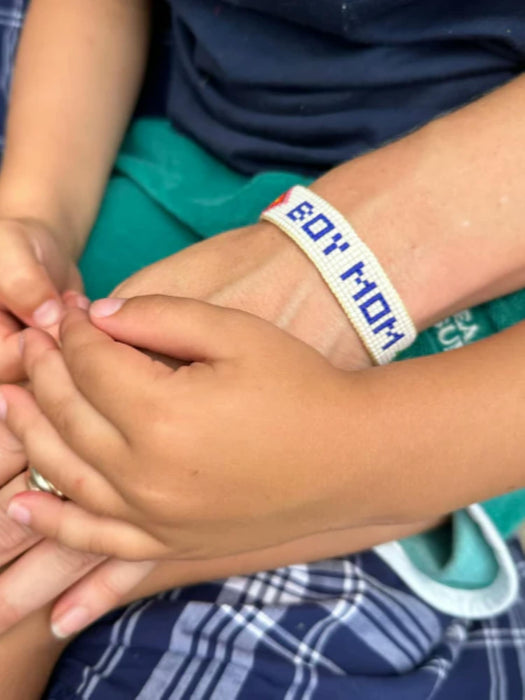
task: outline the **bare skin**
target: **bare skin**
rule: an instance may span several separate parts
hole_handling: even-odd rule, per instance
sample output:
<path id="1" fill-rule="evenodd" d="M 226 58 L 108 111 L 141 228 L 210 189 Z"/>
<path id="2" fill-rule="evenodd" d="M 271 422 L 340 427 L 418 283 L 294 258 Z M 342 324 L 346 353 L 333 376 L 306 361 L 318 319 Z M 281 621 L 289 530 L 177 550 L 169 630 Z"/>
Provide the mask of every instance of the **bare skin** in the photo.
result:
<path id="1" fill-rule="evenodd" d="M 0 179 L 0 212 L 5 248 L 0 248 L 0 260 L 19 261 L 22 278 L 1 291 L 0 334 L 2 341 L 0 377 L 8 382 L 25 375 L 17 349 L 17 333 L 28 323 L 47 327 L 50 318 L 39 324 L 33 314 L 45 301 L 58 300 L 63 289 L 72 284 L 68 276 L 93 223 L 111 164 L 126 126 L 140 84 L 146 52 L 148 4 L 139 0 L 101 0 L 84 4 L 61 0 L 34 0 L 20 51 L 8 130 L 6 157 Z M 522 190 L 524 78 L 519 80 L 391 145 L 334 170 L 314 184 L 314 188 L 348 217 L 385 266 L 420 329 L 459 308 L 523 287 L 525 263 L 521 225 L 524 216 Z M 260 314 L 324 353 L 338 367 L 348 367 L 360 356 L 363 366 L 367 363 L 345 318 L 313 269 L 306 273 L 305 259 L 279 231 L 258 225 L 238 233 L 228 234 L 149 270 L 120 290 L 120 296 L 159 293 L 193 296 Z M 479 456 L 472 444 L 463 445 L 459 455 L 449 444 L 441 462 L 429 466 L 437 495 L 448 477 L 442 465 L 458 458 L 458 501 L 520 485 L 514 458 L 515 441 L 502 446 L 485 425 L 492 416 L 462 416 L 460 396 L 477 397 L 475 383 L 489 376 L 497 399 L 491 406 L 506 411 L 503 434 L 515 439 L 521 418 L 514 408 L 522 403 L 520 374 L 492 373 L 505 357 L 511 362 L 521 341 L 519 331 L 503 335 L 496 343 L 449 356 L 444 368 L 455 380 L 446 388 L 432 371 L 396 370 L 392 373 L 373 372 L 389 383 L 383 389 L 372 382 L 373 391 L 397 390 L 403 401 L 398 436 L 413 424 L 410 408 L 426 416 L 428 407 L 418 404 L 426 383 L 445 392 L 434 419 L 426 422 L 411 453 L 418 464 L 441 438 L 444 421 L 484 434 L 487 458 L 472 484 L 467 483 L 468 466 Z M 404 497 L 397 504 L 406 518 L 427 518 L 431 512 L 442 512 L 443 503 L 419 502 L 430 511 L 414 513 Z M 404 464 L 404 480 L 422 486 L 428 474 L 415 473 L 400 455 L 402 447 L 387 456 Z M 32 227 L 47 231 L 43 264 L 33 243 Z M 24 469 L 23 448 L 12 446 L 12 453 Z M 511 379 L 513 406 L 501 398 Z M 23 247 L 8 231 L 22 227 Z M 503 471 L 494 476 L 492 465 L 506 460 Z M 93 27 L 106 27 L 93 42 Z M 64 578 L 70 584 L 75 572 L 70 568 Z M 488 459 L 498 449 L 498 462 Z M 86 559 L 76 561 L 78 573 Z M 320 333 L 319 318 L 325 323 Z"/>

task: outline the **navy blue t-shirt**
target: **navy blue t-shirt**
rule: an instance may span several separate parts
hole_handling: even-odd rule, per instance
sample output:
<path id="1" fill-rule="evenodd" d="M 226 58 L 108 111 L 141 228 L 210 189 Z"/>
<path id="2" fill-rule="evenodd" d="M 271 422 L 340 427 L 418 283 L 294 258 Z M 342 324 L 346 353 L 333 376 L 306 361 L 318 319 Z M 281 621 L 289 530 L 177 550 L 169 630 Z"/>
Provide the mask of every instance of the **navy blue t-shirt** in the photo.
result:
<path id="1" fill-rule="evenodd" d="M 459 106 L 512 78 L 525 69 L 525 0 L 168 0 L 172 6 L 172 39 L 168 113 L 174 125 L 197 140 L 231 166 L 247 174 L 270 169 L 290 169 L 313 175 L 402 135 L 443 113 Z"/>

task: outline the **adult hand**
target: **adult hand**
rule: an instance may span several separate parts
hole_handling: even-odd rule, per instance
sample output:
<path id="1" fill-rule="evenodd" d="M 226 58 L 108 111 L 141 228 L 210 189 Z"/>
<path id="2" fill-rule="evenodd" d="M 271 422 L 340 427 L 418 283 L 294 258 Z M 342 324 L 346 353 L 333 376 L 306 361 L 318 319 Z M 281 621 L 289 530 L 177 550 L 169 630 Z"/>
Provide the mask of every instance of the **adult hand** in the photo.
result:
<path id="1" fill-rule="evenodd" d="M 31 463 L 73 500 L 65 503 L 42 493 L 26 494 L 12 502 L 10 514 L 24 517 L 20 506 L 31 507 L 31 528 L 76 549 L 134 559 L 169 557 L 208 558 L 269 546 L 314 533 L 368 523 L 344 504 L 337 511 L 340 477 L 347 473 L 347 414 L 360 411 L 359 377 L 336 370 L 316 351 L 255 316 L 189 300 L 160 297 L 144 297 L 128 301 L 116 315 L 97 319 L 97 324 L 122 342 L 117 342 L 91 324 L 83 311 L 70 312 L 61 326 L 62 353 L 45 333 L 26 331 L 25 365 L 38 403 L 59 434 L 42 418 L 31 396 L 16 386 L 2 389 L 9 405 L 6 422 L 23 444 Z M 135 345 L 193 363 L 175 371 L 129 346 Z M 122 303 L 112 299 L 92 306 L 92 318 L 117 306 Z M 355 378 L 355 407 L 349 397 L 349 378 Z"/>
<path id="2" fill-rule="evenodd" d="M 57 324 L 62 316 L 63 308 L 61 294 L 68 289 L 81 291 L 82 285 L 80 275 L 69 253 L 59 239 L 43 222 L 30 219 L 0 219 L 0 381 L 19 381 L 25 378 L 18 349 L 19 333 L 25 326 L 49 328 Z"/>
<path id="3" fill-rule="evenodd" d="M 247 311 L 274 324 L 315 348 L 335 366 L 354 370 L 370 366 L 371 360 L 363 345 L 344 312 L 313 264 L 293 241 L 272 224 L 263 222 L 251 226 L 226 232 L 188 248 L 147 267 L 128 278 L 114 291 L 113 296 L 124 298 L 155 294 L 196 298 L 221 306 Z"/>
<path id="4" fill-rule="evenodd" d="M 47 604 L 101 563 L 106 558 L 72 550 L 50 540 L 45 540 L 27 528 L 16 523 L 5 515 L 7 506 L 12 497 L 27 490 L 25 473 L 21 473 L 0 489 L 0 635 L 22 620 L 29 614 Z M 1 436 L 0 443 L 3 447 L 5 426 L 0 427 Z M 2 473 L 5 462 L 2 458 Z M 135 582 L 131 577 L 130 586 Z"/>

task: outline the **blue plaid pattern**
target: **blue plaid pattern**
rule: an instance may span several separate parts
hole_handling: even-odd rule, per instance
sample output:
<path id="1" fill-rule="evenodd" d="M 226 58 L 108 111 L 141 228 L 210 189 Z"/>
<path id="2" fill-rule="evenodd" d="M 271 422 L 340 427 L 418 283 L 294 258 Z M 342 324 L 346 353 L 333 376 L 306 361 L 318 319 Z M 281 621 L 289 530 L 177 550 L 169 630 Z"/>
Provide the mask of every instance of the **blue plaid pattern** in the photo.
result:
<path id="1" fill-rule="evenodd" d="M 510 547 L 522 580 L 522 595 L 508 613 L 486 621 L 473 622 L 440 614 L 416 597 L 373 552 L 299 565 L 177 589 L 138 602 L 101 620 L 72 644 L 58 664 L 46 696 L 47 700 L 85 699 L 98 700 L 348 700 L 519 700 L 525 696 L 525 561 L 519 545 L 514 541 Z"/>
<path id="2" fill-rule="evenodd" d="M 525 561 L 517 541 L 510 546 L 522 583 L 521 597 L 506 614 L 479 623 L 449 617 L 437 612 L 415 596 L 373 551 L 176 589 L 139 602 L 106 616 L 84 633 L 68 648 L 56 668 L 45 696 L 48 700 L 133 700 L 417 700 L 521 700 L 525 695 Z M 28 0 L 0 0 L 0 145 L 16 46 Z"/>
<path id="3" fill-rule="evenodd" d="M 0 0 L 0 151 L 4 146 L 4 129 L 8 98 L 16 49 L 25 13 L 30 0 Z"/>

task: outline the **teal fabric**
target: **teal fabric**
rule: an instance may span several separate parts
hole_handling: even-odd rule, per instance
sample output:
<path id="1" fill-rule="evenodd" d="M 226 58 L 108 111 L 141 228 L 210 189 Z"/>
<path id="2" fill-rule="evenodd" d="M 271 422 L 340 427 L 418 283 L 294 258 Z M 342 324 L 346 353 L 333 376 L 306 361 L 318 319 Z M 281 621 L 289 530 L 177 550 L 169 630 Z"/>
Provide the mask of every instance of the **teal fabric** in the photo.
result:
<path id="1" fill-rule="evenodd" d="M 494 580 L 498 572 L 498 563 L 478 526 L 464 509 L 455 513 L 448 523 L 441 527 L 401 541 L 402 546 L 414 565 L 436 581 L 449 586 L 464 589 L 475 589 L 487 586 Z"/>
<path id="2" fill-rule="evenodd" d="M 81 262 L 87 293 L 92 298 L 104 297 L 120 282 L 142 267 L 178 251 L 198 241 L 226 230 L 256 222 L 261 210 L 293 184 L 308 184 L 308 179 L 289 172 L 265 172 L 249 178 L 233 171 L 189 139 L 175 132 L 165 120 L 140 120 L 133 125 L 121 150 L 95 227 Z M 438 581 L 472 589 L 492 582 L 498 567 L 479 530 L 464 511 L 453 515 L 450 524 L 428 533 L 407 539 L 402 543 L 416 565 Z M 525 293 L 521 292 L 462 313 L 421 334 L 417 341 L 402 357 L 411 357 L 434 353 L 485 337 L 525 317 Z M 513 531 L 525 515 L 525 490 L 489 501 L 484 507 L 505 537 Z"/>
<path id="3" fill-rule="evenodd" d="M 80 264 L 85 281 L 87 294 L 93 299 L 106 295 L 121 281 L 145 265 L 177 252 L 190 244 L 224 231 L 256 222 L 262 209 L 293 184 L 308 184 L 309 180 L 291 173 L 267 172 L 250 178 L 233 171 L 189 139 L 175 132 L 166 120 L 143 120 L 137 122 L 130 131 L 119 156 L 97 221 Z"/>

